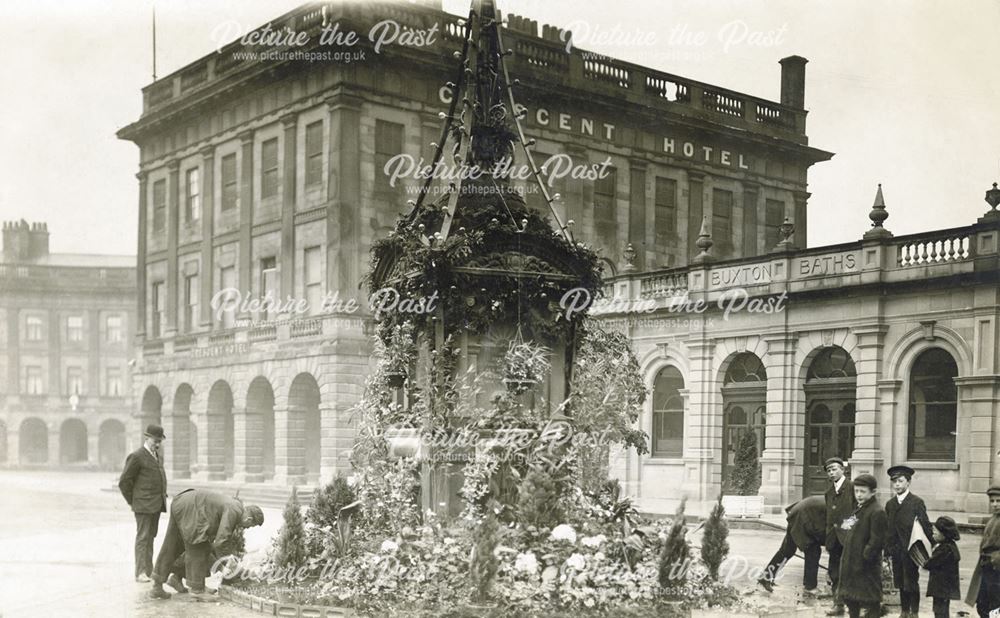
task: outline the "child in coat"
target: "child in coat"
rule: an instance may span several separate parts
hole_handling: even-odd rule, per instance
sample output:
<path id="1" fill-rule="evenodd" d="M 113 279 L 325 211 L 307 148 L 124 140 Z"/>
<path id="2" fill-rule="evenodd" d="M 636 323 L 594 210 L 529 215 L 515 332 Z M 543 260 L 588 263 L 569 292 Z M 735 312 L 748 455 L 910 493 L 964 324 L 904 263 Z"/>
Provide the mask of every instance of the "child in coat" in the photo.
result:
<path id="1" fill-rule="evenodd" d="M 930 572 L 926 595 L 933 598 L 934 618 L 949 618 L 950 599 L 959 600 L 959 569 L 960 553 L 955 543 L 960 537 L 955 521 L 951 517 L 943 516 L 935 520 L 932 531 L 932 538 L 935 544 L 932 555 L 922 567 Z"/>

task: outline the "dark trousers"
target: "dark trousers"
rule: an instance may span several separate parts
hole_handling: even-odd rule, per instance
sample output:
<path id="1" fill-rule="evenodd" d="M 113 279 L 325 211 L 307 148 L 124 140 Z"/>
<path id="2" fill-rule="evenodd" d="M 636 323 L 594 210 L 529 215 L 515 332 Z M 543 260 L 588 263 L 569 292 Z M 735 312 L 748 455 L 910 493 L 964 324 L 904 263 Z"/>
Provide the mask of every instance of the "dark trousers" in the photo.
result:
<path id="1" fill-rule="evenodd" d="M 950 601 L 948 598 L 938 597 L 933 597 L 933 609 L 935 618 L 950 618 Z"/>
<path id="2" fill-rule="evenodd" d="M 171 516 L 160 552 L 157 557 L 155 570 L 152 577 L 155 585 L 163 584 L 171 573 L 187 579 L 187 586 L 194 592 L 202 592 L 205 588 L 205 579 L 209 572 L 210 566 L 210 558 L 212 547 L 210 542 L 206 542 L 194 544 L 185 544 L 181 536 L 180 530 Z M 181 557 L 183 565 L 182 569 L 178 567 Z"/>
<path id="3" fill-rule="evenodd" d="M 840 564 L 843 551 L 843 547 L 838 540 L 834 542 L 831 542 L 827 549 L 829 558 L 828 565 L 828 571 L 831 581 L 834 603 L 841 606 L 843 603 L 839 597 L 840 569 Z"/>
<path id="4" fill-rule="evenodd" d="M 849 618 L 880 618 L 880 603 L 863 603 L 856 601 L 845 601 L 847 607 Z"/>
<path id="5" fill-rule="evenodd" d="M 780 547 L 766 567 L 762 578 L 774 582 L 787 561 L 795 555 L 797 547 L 790 534 L 786 533 Z M 805 567 L 803 579 L 803 585 L 805 589 L 810 590 L 817 587 L 817 577 L 822 545 L 814 544 L 804 549 L 805 559 Z"/>
<path id="6" fill-rule="evenodd" d="M 897 550 L 891 553 L 891 558 L 895 585 L 899 590 L 902 612 L 917 612 L 919 608 L 920 595 L 919 580 L 919 569 L 906 552 Z"/>
<path id="7" fill-rule="evenodd" d="M 980 586 L 976 604 L 977 612 L 981 618 L 988 618 L 990 611 L 1000 607 L 1000 570 L 995 569 L 988 561 L 980 568 L 981 575 Z"/>
<path id="8" fill-rule="evenodd" d="M 160 512 L 154 513 L 134 513 L 136 522 L 135 555 L 135 572 L 133 576 L 137 577 L 141 574 L 150 575 L 153 570 L 153 554 L 154 540 L 157 534 Z"/>

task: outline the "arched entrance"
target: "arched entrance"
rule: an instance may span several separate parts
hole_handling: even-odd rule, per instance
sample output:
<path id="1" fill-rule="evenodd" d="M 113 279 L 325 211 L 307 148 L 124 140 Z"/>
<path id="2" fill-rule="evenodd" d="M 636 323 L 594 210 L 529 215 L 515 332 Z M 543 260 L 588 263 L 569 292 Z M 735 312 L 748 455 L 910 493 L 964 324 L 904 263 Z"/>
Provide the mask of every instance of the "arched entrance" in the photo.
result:
<path id="1" fill-rule="evenodd" d="M 723 451 L 722 484 L 726 487 L 735 465 L 735 459 L 739 444 L 745 433 L 752 429 L 756 432 L 758 455 L 762 452 L 765 445 L 767 380 L 766 371 L 759 357 L 749 351 L 734 356 L 727 367 L 722 389 L 723 401 Z"/>
<path id="2" fill-rule="evenodd" d="M 38 418 L 27 418 L 21 424 L 19 430 L 19 460 L 21 464 L 43 464 L 48 462 L 48 430 L 46 424 Z"/>
<path id="3" fill-rule="evenodd" d="M 125 427 L 123 423 L 114 419 L 109 419 L 100 424 L 98 442 L 99 465 L 102 470 L 117 470 L 121 468 L 126 456 Z"/>
<path id="4" fill-rule="evenodd" d="M 147 387 L 144 392 L 140 408 L 142 420 L 140 429 L 141 433 L 145 431 L 146 425 L 151 424 L 162 425 L 161 411 L 162 407 L 162 396 L 157 387 L 151 385 Z"/>
<path id="5" fill-rule="evenodd" d="M 290 388 L 288 403 L 288 413 L 290 417 L 290 427 L 297 431 L 289 431 L 290 469 L 303 469 L 308 483 L 317 481 L 320 473 L 322 437 L 321 432 L 321 422 L 319 410 L 320 394 L 318 385 L 314 377 L 306 372 L 295 377 Z M 292 453 L 303 452 L 301 463 L 298 466 Z M 301 432 L 297 430 L 300 426 Z"/>
<path id="6" fill-rule="evenodd" d="M 846 350 L 837 346 L 822 349 L 810 363 L 804 385 L 806 404 L 806 436 L 803 492 L 805 496 L 820 494 L 826 491 L 829 483 L 823 464 L 828 458 L 836 456 L 848 461 L 854 449 L 857 376 L 854 361 Z"/>
<path id="7" fill-rule="evenodd" d="M 231 478 L 234 472 L 235 450 L 235 437 L 233 411 L 233 398 L 231 389 L 225 381 L 219 380 L 214 384 L 209 392 L 207 411 L 207 423 L 205 440 L 206 444 L 210 474 L 218 475 L 220 471 L 224 478 Z"/>
<path id="8" fill-rule="evenodd" d="M 67 464 L 86 463 L 88 458 L 87 439 L 87 430 L 85 424 L 80 419 L 68 419 L 62 423 L 60 431 L 60 464 Z"/>
<path id="9" fill-rule="evenodd" d="M 274 477 L 275 469 L 275 430 L 274 397 L 273 389 L 266 378 L 259 376 L 251 382 L 247 395 L 246 411 L 248 416 L 247 455 L 247 472 L 251 474 L 262 474 L 264 479 L 270 479 Z"/>

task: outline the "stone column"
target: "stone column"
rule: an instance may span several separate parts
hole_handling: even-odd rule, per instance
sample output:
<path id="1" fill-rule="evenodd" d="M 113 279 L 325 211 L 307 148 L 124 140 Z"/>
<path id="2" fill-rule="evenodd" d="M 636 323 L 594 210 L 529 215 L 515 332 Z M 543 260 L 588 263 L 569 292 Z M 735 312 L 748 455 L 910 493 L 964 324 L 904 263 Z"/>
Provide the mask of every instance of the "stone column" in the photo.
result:
<path id="1" fill-rule="evenodd" d="M 807 202 L 808 198 L 811 194 L 804 191 L 795 191 L 793 194 L 793 213 L 795 228 L 793 239 L 795 246 L 801 249 L 807 247 Z"/>
<path id="2" fill-rule="evenodd" d="M 346 413 L 339 410 L 337 404 L 321 404 L 319 410 L 321 421 L 321 454 L 320 485 L 329 482 L 336 475 L 337 471 L 344 468 L 339 460 L 344 436 L 347 428 L 342 418 Z"/>
<path id="3" fill-rule="evenodd" d="M 100 427 L 95 418 L 92 423 L 87 426 L 87 459 L 88 467 L 97 470 L 100 464 L 99 449 L 99 445 Z"/>
<path id="4" fill-rule="evenodd" d="M 993 456 L 1000 441 L 1000 424 L 996 420 L 1000 410 L 998 404 L 998 393 L 1000 389 L 1000 378 L 995 375 L 959 376 L 954 380 L 958 390 L 958 411 L 961 427 L 966 426 L 964 422 L 967 418 L 967 433 L 959 442 L 967 447 L 959 451 L 957 459 L 963 472 L 963 485 L 967 483 L 965 510 L 969 512 L 988 512 L 988 500 L 984 493 L 1000 476 L 1000 460 Z"/>
<path id="5" fill-rule="evenodd" d="M 56 467 L 61 465 L 61 452 L 60 448 L 61 426 L 58 421 L 54 421 L 46 420 L 48 448 L 47 459 L 45 463 L 48 467 Z"/>
<path id="6" fill-rule="evenodd" d="M 647 226 L 647 201 L 646 197 L 647 173 L 647 163 L 645 159 L 629 158 L 629 202 L 627 236 L 625 243 L 620 245 L 623 249 L 631 243 L 636 252 L 636 267 L 641 270 L 645 269 L 648 260 L 647 249 L 652 249 L 646 245 L 647 230 L 653 226 Z M 620 256 L 615 256 L 616 261 Z"/>
<path id="7" fill-rule="evenodd" d="M 167 287 L 166 316 L 166 331 L 165 336 L 172 337 L 177 333 L 178 319 L 178 266 L 177 262 L 179 217 L 179 161 L 173 160 L 168 165 L 169 175 L 168 179 L 167 228 Z"/>
<path id="8" fill-rule="evenodd" d="M 195 416 L 199 442 L 198 457 L 198 469 L 195 477 L 199 480 L 225 480 L 225 419 L 223 414 L 205 412 L 198 412 Z"/>
<path id="9" fill-rule="evenodd" d="M 888 330 L 888 324 L 874 323 L 868 325 L 858 326 L 851 329 L 858 342 L 856 354 L 852 355 L 857 372 L 855 434 L 855 445 L 850 460 L 853 476 L 863 473 L 875 474 L 881 470 L 883 463 L 883 443 L 881 439 L 881 422 L 880 413 L 885 406 L 892 407 L 893 389 L 885 382 L 880 393 L 879 383 L 882 376 L 881 371 L 885 335 Z M 897 420 L 892 424 L 896 427 L 906 426 Z"/>
<path id="10" fill-rule="evenodd" d="M 765 362 L 767 373 L 766 418 L 766 436 L 764 449 L 761 455 L 762 475 L 760 492 L 767 506 L 783 506 L 800 498 L 802 493 L 802 467 L 796 465 L 796 461 L 803 461 L 805 416 L 804 393 L 799 385 L 795 371 L 795 356 L 798 338 L 797 333 L 781 333 L 764 337 L 768 347 Z"/>
<path id="11" fill-rule="evenodd" d="M 696 339 L 687 342 L 690 365 L 688 380 L 688 405 L 685 416 L 686 420 L 684 448 L 684 479 L 681 492 L 691 500 L 702 501 L 713 499 L 719 490 L 721 481 L 721 459 L 716 460 L 720 452 L 722 423 L 721 404 L 721 394 L 713 374 L 712 365 L 716 342 L 708 339 Z"/>
<path id="12" fill-rule="evenodd" d="M 164 467 L 169 477 L 173 479 L 183 479 L 191 477 L 190 454 L 191 443 L 190 436 L 190 417 L 188 413 L 166 415 L 162 417 L 164 430 L 167 437 L 164 450 Z"/>
<path id="13" fill-rule="evenodd" d="M 146 296 L 147 292 L 146 279 L 146 254 L 147 232 L 147 175 L 144 171 L 135 175 L 139 182 L 138 230 L 137 253 L 137 268 L 136 272 L 137 284 L 137 291 L 136 336 L 141 339 L 145 337 L 147 319 L 146 306 Z"/>
<path id="14" fill-rule="evenodd" d="M 213 290 L 213 232 L 215 210 L 214 205 L 214 146 L 209 146 L 201 150 L 203 175 L 201 191 L 202 197 L 202 231 L 200 277 L 200 314 L 199 319 L 201 327 L 205 329 L 210 329 L 212 324 L 211 301 Z"/>
<path id="15" fill-rule="evenodd" d="M 239 200 L 240 210 L 238 268 L 238 279 L 240 292 L 245 292 L 253 289 L 251 278 L 252 268 L 252 232 L 254 205 L 253 186 L 254 163 L 253 150 L 254 134 L 252 130 L 248 130 L 239 135 L 242 150 L 240 168 L 240 196 Z M 248 316 L 237 315 L 237 319 Z"/>
<path id="16" fill-rule="evenodd" d="M 235 445 L 234 468 L 234 480 L 238 482 L 262 482 L 264 478 L 263 471 L 263 415 L 259 413 L 253 413 L 244 405 L 234 406 L 234 439 Z"/>
<path id="17" fill-rule="evenodd" d="M 282 117 L 282 123 L 284 130 L 284 151 L 283 182 L 281 221 L 281 242 L 279 266 L 280 278 L 280 296 L 290 295 L 294 294 L 293 288 L 295 237 L 294 215 L 296 210 L 297 166 L 297 125 L 298 117 L 295 112 Z"/>
<path id="18" fill-rule="evenodd" d="M 360 222 L 362 205 L 361 198 L 361 109 L 363 99 L 339 90 L 327 100 L 330 116 L 331 136 L 330 143 L 327 221 L 327 291 L 339 290 L 342 296 L 348 298 L 356 294 L 360 273 L 360 264 L 359 260 L 361 227 Z"/>
<path id="19" fill-rule="evenodd" d="M 274 410 L 275 416 L 275 483 L 289 485 L 303 484 L 305 480 L 305 420 L 303 412 L 285 403 L 283 406 L 276 405 Z"/>

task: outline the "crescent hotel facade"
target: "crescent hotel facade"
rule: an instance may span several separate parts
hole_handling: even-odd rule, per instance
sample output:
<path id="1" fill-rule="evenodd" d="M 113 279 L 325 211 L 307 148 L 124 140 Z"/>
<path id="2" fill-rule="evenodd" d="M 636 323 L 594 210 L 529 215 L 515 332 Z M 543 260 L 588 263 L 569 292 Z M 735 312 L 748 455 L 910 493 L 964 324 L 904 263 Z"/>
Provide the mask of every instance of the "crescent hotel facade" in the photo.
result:
<path id="1" fill-rule="evenodd" d="M 963 227 L 898 238 L 887 231 L 879 204 L 855 243 L 807 248 L 807 169 L 834 156 L 807 143 L 805 102 L 806 59 L 792 55 L 776 64 L 772 101 L 575 49 L 568 52 L 558 29 L 510 14 L 504 36 L 529 135 L 559 197 L 556 207 L 582 240 L 600 248 L 607 261 L 607 297 L 594 311 L 632 337 L 651 393 L 641 423 L 652 439 L 650 455 L 613 458 L 612 466 L 645 510 L 669 510 L 683 493 L 698 502 L 714 500 L 731 469 L 734 446 L 744 432 L 756 427 L 760 444 L 765 504 L 778 506 L 823 489 L 819 464 L 833 453 L 850 460 L 854 475 L 904 461 L 918 470 L 931 509 L 985 510 L 979 495 L 999 475 L 997 409 L 997 220 L 991 215 Z M 143 88 L 143 115 L 118 133 L 140 147 L 137 357 L 132 383 L 138 423 L 161 422 L 168 436 L 167 464 L 173 478 L 281 485 L 316 483 L 348 469 L 354 433 L 351 408 L 362 392 L 372 353 L 366 308 L 352 312 L 346 301 L 365 297 L 359 288 L 373 241 L 389 232 L 420 182 L 402 163 L 431 161 L 461 40 L 459 18 L 427 1 L 403 4 L 319 3 L 292 11 L 257 29 L 256 45 L 234 42 Z M 212 303 L 213 297 L 231 287 L 246 296 L 306 300 L 306 307 Z M 287 29 L 309 35 L 305 46 L 266 46 L 266 34 Z M 743 292 L 759 311 L 719 309 L 719 296 L 738 300 Z M 574 172 L 598 165 L 610 172 L 596 181 Z M 542 196 L 526 187 L 528 203 L 544 208 Z M 682 309 L 700 300 L 709 308 L 701 312 Z M 346 32 L 359 33 L 356 44 L 346 44 Z M 324 32 L 339 44 L 320 45 Z"/>

